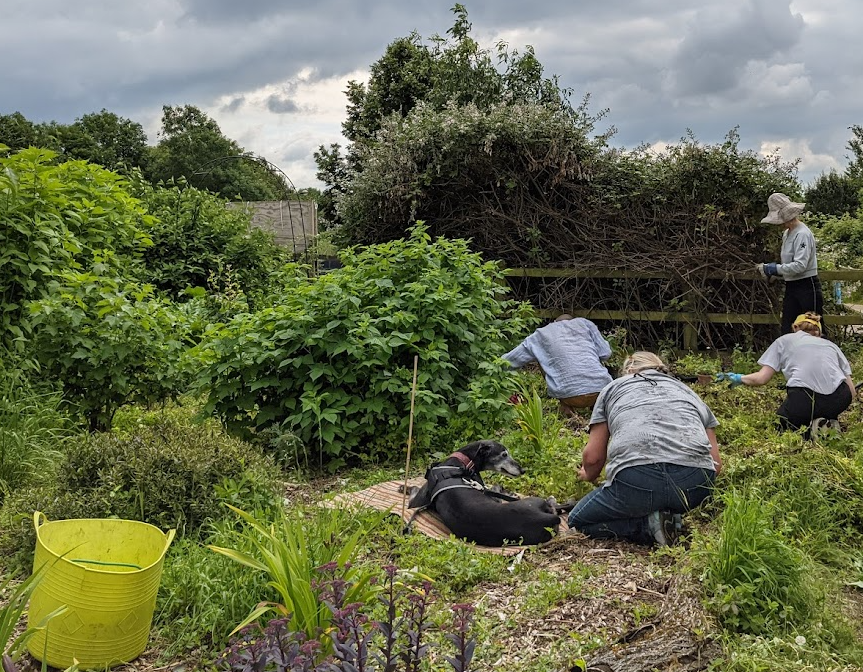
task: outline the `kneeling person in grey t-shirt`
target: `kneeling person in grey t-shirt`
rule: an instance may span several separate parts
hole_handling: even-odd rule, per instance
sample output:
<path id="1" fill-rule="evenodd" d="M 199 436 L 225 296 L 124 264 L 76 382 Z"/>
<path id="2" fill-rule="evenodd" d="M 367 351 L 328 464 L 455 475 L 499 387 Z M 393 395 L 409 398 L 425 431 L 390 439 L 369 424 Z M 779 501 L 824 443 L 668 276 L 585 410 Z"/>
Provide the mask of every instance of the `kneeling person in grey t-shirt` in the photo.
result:
<path id="1" fill-rule="evenodd" d="M 606 480 L 604 484 L 581 499 L 569 515 L 569 525 L 591 537 L 628 539 L 637 543 L 665 545 L 673 540 L 675 517 L 697 506 L 710 494 L 721 463 L 714 429 L 718 423 L 710 409 L 687 385 L 669 375 L 663 360 L 651 353 L 637 351 L 624 362 L 620 377 L 605 387 L 597 399 L 590 422 L 590 436 L 583 453 L 583 462 L 578 475 L 580 480 L 595 482 L 605 466 Z"/>

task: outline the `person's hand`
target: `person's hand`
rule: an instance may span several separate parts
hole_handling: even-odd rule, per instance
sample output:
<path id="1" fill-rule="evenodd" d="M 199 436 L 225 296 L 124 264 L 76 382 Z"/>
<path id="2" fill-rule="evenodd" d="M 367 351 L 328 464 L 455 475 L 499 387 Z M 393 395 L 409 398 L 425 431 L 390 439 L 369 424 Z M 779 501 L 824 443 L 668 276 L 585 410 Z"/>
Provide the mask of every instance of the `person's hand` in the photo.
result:
<path id="1" fill-rule="evenodd" d="M 715 380 L 716 382 L 720 382 L 727 381 L 731 383 L 731 387 L 735 387 L 743 384 L 742 378 L 744 374 L 734 373 L 717 373 Z"/>
<path id="2" fill-rule="evenodd" d="M 755 265 L 756 270 L 765 278 L 778 275 L 778 268 L 776 263 L 763 263 Z"/>
<path id="3" fill-rule="evenodd" d="M 579 467 L 577 478 L 582 481 L 589 481 L 587 474 L 583 465 Z"/>

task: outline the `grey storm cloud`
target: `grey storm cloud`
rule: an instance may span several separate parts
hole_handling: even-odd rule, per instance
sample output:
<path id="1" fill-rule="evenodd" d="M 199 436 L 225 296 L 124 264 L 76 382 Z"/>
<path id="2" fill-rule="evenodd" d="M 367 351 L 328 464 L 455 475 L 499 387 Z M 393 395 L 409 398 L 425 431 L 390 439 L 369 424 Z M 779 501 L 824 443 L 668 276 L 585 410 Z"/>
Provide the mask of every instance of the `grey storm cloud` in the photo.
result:
<path id="1" fill-rule="evenodd" d="M 629 147 L 645 142 L 675 142 L 691 128 L 702 142 L 717 142 L 737 126 L 744 146 L 796 141 L 843 162 L 850 124 L 863 123 L 863 50 L 838 47 L 856 44 L 863 29 L 863 15 L 856 10 L 856 0 L 751 0 L 639 0 L 525 3 L 521 0 L 467 0 L 474 37 L 491 50 L 501 38 L 520 51 L 532 44 L 545 71 L 573 90 L 574 103 L 590 93 L 590 112 L 610 111 L 597 125 L 598 132 L 613 124 L 619 130 L 612 142 Z M 428 0 L 420 4 L 391 0 L 320 0 L 314 4 L 271 0 L 150 0 L 146 3 L 107 3 L 102 0 L 0 0 L 4 31 L 0 46 L 0 61 L 14 66 L 0 68 L 0 115 L 19 111 L 32 120 L 70 122 L 81 115 L 105 108 L 136 120 L 156 120 L 163 105 L 195 104 L 232 119 L 252 117 L 245 138 L 263 137 L 268 114 L 278 130 L 271 137 L 289 135 L 297 123 L 317 134 L 309 146 L 342 141 L 340 120 L 324 115 L 294 87 L 365 72 L 393 40 L 416 32 L 427 39 L 453 26 L 452 0 Z M 329 109 L 345 109 L 342 92 Z M 273 153 L 270 145 L 257 151 Z"/>
<path id="2" fill-rule="evenodd" d="M 299 112 L 301 109 L 299 105 L 291 99 L 277 94 L 272 94 L 266 99 L 265 103 L 268 110 L 277 114 L 286 114 Z"/>
<path id="3" fill-rule="evenodd" d="M 221 108 L 223 111 L 231 113 L 236 111 L 242 107 L 246 100 L 244 96 L 234 96 L 228 103 L 224 104 Z"/>
<path id="4" fill-rule="evenodd" d="M 792 50 L 800 40 L 805 25 L 801 14 L 791 14 L 790 3 L 773 0 L 752 0 L 741 7 L 727 5 L 723 8 L 713 7 L 698 12 L 673 61 L 671 69 L 676 93 L 682 96 L 719 93 L 726 91 L 737 85 L 745 66 L 752 61 L 765 61 Z"/>

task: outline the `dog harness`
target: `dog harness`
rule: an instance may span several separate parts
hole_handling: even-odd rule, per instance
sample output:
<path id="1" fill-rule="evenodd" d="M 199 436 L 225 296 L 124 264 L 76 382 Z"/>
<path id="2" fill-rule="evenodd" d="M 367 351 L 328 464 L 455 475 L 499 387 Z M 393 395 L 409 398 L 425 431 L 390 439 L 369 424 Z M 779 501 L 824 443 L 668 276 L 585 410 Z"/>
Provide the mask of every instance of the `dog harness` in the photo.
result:
<path id="1" fill-rule="evenodd" d="M 425 477 L 429 485 L 429 507 L 441 492 L 457 488 L 469 488 L 481 491 L 487 490 L 479 474 L 472 469 L 464 466 L 440 465 L 434 465 L 427 470 Z"/>
<path id="2" fill-rule="evenodd" d="M 469 488 L 482 492 L 487 495 L 508 501 L 517 501 L 520 497 L 487 489 L 479 473 L 475 471 L 473 462 L 464 453 L 456 452 L 448 457 L 457 459 L 462 463 L 460 466 L 454 465 L 437 464 L 430 467 L 424 475 L 429 487 L 429 504 L 416 508 L 404 528 L 403 533 L 408 533 L 415 518 L 422 510 L 433 508 L 435 498 L 444 491 L 459 488 Z"/>

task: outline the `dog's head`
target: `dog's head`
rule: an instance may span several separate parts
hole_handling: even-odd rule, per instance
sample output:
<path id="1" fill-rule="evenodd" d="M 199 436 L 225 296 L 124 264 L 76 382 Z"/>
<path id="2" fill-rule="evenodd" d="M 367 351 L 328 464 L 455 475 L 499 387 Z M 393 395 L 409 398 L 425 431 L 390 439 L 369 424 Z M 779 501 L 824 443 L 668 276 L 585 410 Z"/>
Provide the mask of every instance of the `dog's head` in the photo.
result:
<path id="1" fill-rule="evenodd" d="M 496 441 L 490 440 L 473 441 L 459 451 L 469 458 L 474 463 L 474 467 L 477 472 L 484 471 L 489 471 L 506 474 L 512 476 L 520 476 L 525 472 L 520 464 L 509 454 L 505 446 Z"/>

